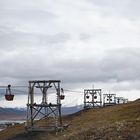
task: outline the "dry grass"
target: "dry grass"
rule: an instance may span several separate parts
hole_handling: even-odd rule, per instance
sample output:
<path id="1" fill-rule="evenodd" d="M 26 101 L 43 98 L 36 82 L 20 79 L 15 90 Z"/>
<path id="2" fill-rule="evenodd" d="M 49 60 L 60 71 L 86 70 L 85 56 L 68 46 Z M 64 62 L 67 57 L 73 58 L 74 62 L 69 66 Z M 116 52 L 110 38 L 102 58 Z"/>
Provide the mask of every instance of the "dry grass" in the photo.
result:
<path id="1" fill-rule="evenodd" d="M 58 135 L 55 135 L 55 133 L 49 133 L 49 134 L 45 132 L 43 133 L 38 133 L 30 137 L 30 134 L 26 134 L 24 135 L 28 135 L 29 140 L 46 140 L 46 138 L 49 140 L 140 140 L 140 100 L 134 102 L 122 105 L 118 105 L 110 107 L 103 108 L 97 109 L 92 109 L 84 111 L 79 112 L 64 118 L 64 122 L 68 122 L 71 124 L 67 130 L 61 133 L 58 133 Z M 23 127 L 21 126 L 15 126 L 17 127 L 9 128 L 4 131 L 0 132 L 0 134 L 1 140 L 5 140 L 6 137 L 9 138 L 17 134 L 23 133 L 25 132 Z M 19 135 L 19 140 L 22 136 Z M 12 140 L 17 140 L 15 139 L 9 139 Z M 26 140 L 28 140 L 27 138 L 26 136 Z"/>
<path id="2" fill-rule="evenodd" d="M 0 132 L 0 140 L 5 140 L 9 138 L 14 137 L 16 135 L 23 133 L 25 133 L 25 129 L 23 124 L 16 124 L 18 125 L 8 127 L 8 128 Z"/>

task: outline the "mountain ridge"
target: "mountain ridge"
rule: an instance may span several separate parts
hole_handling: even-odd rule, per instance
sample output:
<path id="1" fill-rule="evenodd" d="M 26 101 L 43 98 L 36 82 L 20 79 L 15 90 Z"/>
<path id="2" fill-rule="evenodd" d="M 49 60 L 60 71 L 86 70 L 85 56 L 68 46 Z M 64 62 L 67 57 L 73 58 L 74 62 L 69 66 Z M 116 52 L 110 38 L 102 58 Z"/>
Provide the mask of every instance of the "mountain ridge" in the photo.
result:
<path id="1" fill-rule="evenodd" d="M 12 120 L 15 119 L 13 120 L 18 119 L 25 119 L 26 117 L 26 108 L 8 108 L 0 107 L 0 120 L 4 120 L 7 119 L 5 120 L 9 119 L 7 120 L 12 119 Z M 73 106 L 71 107 L 62 107 L 62 115 L 66 115 L 71 114 L 77 112 L 83 108 L 80 106 Z"/>

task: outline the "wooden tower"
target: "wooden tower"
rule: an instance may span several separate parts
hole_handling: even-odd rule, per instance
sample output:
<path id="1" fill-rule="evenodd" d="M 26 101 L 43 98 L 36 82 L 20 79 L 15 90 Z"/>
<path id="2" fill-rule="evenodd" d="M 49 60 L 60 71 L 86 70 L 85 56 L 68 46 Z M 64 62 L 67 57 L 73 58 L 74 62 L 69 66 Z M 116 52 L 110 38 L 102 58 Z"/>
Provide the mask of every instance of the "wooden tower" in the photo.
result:
<path id="1" fill-rule="evenodd" d="M 61 107 L 61 91 L 63 91 L 60 86 L 60 80 L 51 80 L 45 81 L 47 80 L 43 80 L 41 81 L 37 80 L 35 81 L 29 81 L 29 91 L 28 95 L 27 112 L 27 130 L 30 131 L 47 131 L 58 130 L 62 128 L 62 124 Z M 37 99 L 40 95 L 41 99 L 39 102 Z M 36 97 L 36 101 L 35 99 Z M 52 97 L 49 97 L 50 96 Z M 40 121 L 41 120 L 43 121 Z"/>
<path id="2" fill-rule="evenodd" d="M 84 92 L 84 107 L 85 109 L 88 108 L 102 107 L 102 100 L 101 89 L 85 89 Z"/>
<path id="3" fill-rule="evenodd" d="M 116 94 L 103 94 L 103 106 L 111 106 L 116 104 Z"/>
<path id="4" fill-rule="evenodd" d="M 120 97 L 116 97 L 116 104 L 121 104 L 128 103 L 128 99 L 126 98 Z"/>

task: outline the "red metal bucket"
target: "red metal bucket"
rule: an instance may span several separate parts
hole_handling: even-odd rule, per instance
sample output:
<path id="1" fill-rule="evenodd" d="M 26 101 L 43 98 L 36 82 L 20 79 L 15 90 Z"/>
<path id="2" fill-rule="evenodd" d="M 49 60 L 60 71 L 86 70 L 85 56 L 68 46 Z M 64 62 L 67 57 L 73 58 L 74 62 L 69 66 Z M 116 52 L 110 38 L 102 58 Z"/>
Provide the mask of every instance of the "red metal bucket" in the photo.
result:
<path id="1" fill-rule="evenodd" d="M 64 95 L 60 95 L 60 99 L 62 100 L 66 97 Z"/>
<path id="2" fill-rule="evenodd" d="M 8 101 L 13 101 L 14 97 L 15 96 L 11 94 L 7 95 L 9 94 L 5 95 L 5 99 Z"/>

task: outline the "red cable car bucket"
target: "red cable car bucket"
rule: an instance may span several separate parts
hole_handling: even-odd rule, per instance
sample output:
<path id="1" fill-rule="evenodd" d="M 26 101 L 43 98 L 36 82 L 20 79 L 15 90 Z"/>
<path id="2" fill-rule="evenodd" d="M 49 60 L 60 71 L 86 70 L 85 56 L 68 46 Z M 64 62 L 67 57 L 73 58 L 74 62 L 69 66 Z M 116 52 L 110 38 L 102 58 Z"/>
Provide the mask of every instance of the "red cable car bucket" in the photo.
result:
<path id="1" fill-rule="evenodd" d="M 11 92 L 11 85 L 8 85 L 8 88 L 6 90 L 5 99 L 8 101 L 13 101 L 14 97 L 13 93 L 12 95 Z"/>
<path id="2" fill-rule="evenodd" d="M 60 95 L 60 99 L 63 100 L 64 100 L 65 96 L 66 95 Z"/>
<path id="3" fill-rule="evenodd" d="M 63 88 L 61 88 L 61 91 L 60 100 L 64 100 L 65 97 Z"/>
<path id="4" fill-rule="evenodd" d="M 5 94 L 5 99 L 8 101 L 13 101 L 14 97 L 15 96 L 11 94 L 7 95 L 9 94 Z"/>

